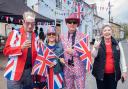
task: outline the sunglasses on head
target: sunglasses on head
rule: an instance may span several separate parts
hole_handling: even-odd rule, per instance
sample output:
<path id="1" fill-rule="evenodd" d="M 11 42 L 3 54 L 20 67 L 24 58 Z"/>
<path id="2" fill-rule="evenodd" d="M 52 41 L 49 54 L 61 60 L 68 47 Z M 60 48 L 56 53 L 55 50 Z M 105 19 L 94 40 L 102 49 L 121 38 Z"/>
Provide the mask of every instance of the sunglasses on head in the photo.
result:
<path id="1" fill-rule="evenodd" d="M 78 24 L 78 22 L 77 21 L 73 21 L 71 20 L 66 22 L 69 24 Z"/>
<path id="2" fill-rule="evenodd" d="M 56 33 L 49 33 L 46 35 L 51 36 L 56 36 Z"/>

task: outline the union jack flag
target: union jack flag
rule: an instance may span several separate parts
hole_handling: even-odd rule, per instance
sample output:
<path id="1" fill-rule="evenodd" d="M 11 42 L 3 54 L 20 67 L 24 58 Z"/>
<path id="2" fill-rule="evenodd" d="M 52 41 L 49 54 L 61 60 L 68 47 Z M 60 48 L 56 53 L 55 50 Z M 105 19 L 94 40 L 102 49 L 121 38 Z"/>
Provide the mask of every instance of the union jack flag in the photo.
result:
<path id="1" fill-rule="evenodd" d="M 48 71 L 46 70 L 48 66 L 53 65 L 54 65 L 54 64 L 51 59 L 56 58 L 56 56 L 48 47 L 44 46 L 43 42 L 41 47 L 40 45 L 41 48 L 40 48 L 37 56 L 32 70 L 32 74 L 40 75 L 43 76 L 45 71 Z"/>
<path id="2" fill-rule="evenodd" d="M 16 42 L 19 41 L 19 38 L 17 34 L 16 33 L 16 38 L 14 42 L 14 44 L 18 43 Z"/>
<path id="3" fill-rule="evenodd" d="M 17 68 L 18 62 L 19 64 L 18 56 L 16 55 L 20 55 L 23 53 L 19 52 L 16 51 L 14 54 L 14 52 L 10 52 L 9 57 L 9 59 L 7 60 L 9 60 L 5 69 L 4 77 L 5 77 L 10 80 L 16 80 L 20 78 L 16 75 L 19 70 L 20 69 L 23 67 L 21 65 L 21 68 Z M 10 41 L 9 44 L 11 47 L 15 47 L 20 46 L 21 36 L 19 32 L 20 31 L 15 30 L 11 32 L 14 34 L 9 33 L 11 34 L 10 37 L 12 39 L 8 40 Z"/>
<path id="4" fill-rule="evenodd" d="M 63 79 L 64 76 L 62 75 L 64 75 L 62 71 L 61 73 L 55 74 L 54 75 L 54 89 L 59 89 L 63 88 L 64 85 L 63 84 L 64 80 Z"/>
<path id="5" fill-rule="evenodd" d="M 55 74 L 54 75 L 53 68 L 50 68 L 49 72 L 50 70 L 50 72 L 48 76 L 48 89 L 59 89 L 63 88 L 64 84 L 64 80 L 63 79 L 64 75 L 63 72 L 62 72 Z"/>
<path id="6" fill-rule="evenodd" d="M 88 36 L 84 37 L 84 39 L 80 40 L 78 44 L 77 42 L 74 46 L 74 49 L 77 51 L 80 57 L 80 60 L 84 62 L 86 66 L 86 70 L 89 72 L 92 68 L 92 66 L 91 61 L 92 63 L 91 53 L 87 45 L 87 40 L 88 42 L 87 37 Z"/>
<path id="7" fill-rule="evenodd" d="M 10 80 L 14 80 L 14 79 L 18 77 L 16 76 L 15 73 L 17 70 L 16 71 L 17 67 L 16 69 L 17 61 L 18 63 L 17 57 L 13 57 L 13 59 L 9 58 L 9 61 L 6 67 L 4 77 L 5 77 Z M 15 65 L 15 66 L 14 67 L 14 65 Z"/>

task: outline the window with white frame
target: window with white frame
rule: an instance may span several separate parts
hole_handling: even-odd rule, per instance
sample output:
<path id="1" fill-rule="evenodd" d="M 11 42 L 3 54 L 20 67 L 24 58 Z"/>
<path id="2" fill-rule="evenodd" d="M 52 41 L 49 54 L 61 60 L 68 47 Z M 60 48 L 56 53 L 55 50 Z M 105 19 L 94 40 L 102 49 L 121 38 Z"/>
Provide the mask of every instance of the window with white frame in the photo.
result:
<path id="1" fill-rule="evenodd" d="M 56 0 L 56 8 L 61 9 L 62 9 L 62 0 Z"/>

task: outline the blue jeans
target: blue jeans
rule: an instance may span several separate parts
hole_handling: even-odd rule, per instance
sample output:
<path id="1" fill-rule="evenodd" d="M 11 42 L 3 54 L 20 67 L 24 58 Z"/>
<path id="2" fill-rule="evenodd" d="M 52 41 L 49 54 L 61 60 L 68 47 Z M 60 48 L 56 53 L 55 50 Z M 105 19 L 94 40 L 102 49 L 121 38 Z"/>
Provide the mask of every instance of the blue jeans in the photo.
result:
<path id="1" fill-rule="evenodd" d="M 27 68 L 29 69 L 25 69 L 21 78 L 19 81 L 9 80 L 7 80 L 7 89 L 32 89 L 32 79 L 31 72 L 31 68 Z"/>

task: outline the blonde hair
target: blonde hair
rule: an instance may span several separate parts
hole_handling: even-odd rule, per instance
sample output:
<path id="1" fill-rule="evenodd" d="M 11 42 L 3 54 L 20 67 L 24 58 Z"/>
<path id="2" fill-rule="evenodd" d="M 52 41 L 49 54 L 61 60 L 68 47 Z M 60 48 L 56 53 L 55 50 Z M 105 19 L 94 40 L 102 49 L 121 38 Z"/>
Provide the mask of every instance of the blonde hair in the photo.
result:
<path id="1" fill-rule="evenodd" d="M 112 27 L 110 23 L 104 23 L 101 29 L 101 33 L 103 31 L 105 27 L 109 27 L 112 31 Z"/>
<path id="2" fill-rule="evenodd" d="M 104 23 L 101 29 L 100 30 L 101 37 L 103 32 L 103 31 L 105 27 L 109 27 L 112 31 L 112 25 L 111 27 L 110 23 Z"/>
<path id="3" fill-rule="evenodd" d="M 28 17 L 32 19 L 35 19 L 36 16 L 34 12 L 29 11 L 25 11 L 27 12 L 24 12 L 23 17 L 24 20 Z"/>
<path id="4" fill-rule="evenodd" d="M 105 25 L 102 27 L 102 31 L 105 27 L 108 27 L 112 29 L 113 28 L 109 25 Z"/>

